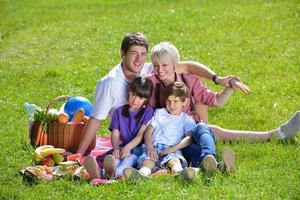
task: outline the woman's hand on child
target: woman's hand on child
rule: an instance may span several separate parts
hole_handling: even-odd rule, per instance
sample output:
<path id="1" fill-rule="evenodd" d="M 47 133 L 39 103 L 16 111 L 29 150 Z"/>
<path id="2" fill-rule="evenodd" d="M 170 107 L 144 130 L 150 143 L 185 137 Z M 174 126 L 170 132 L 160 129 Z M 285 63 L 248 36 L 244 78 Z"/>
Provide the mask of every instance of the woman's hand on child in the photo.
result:
<path id="1" fill-rule="evenodd" d="M 118 149 L 114 149 L 113 151 L 113 155 L 115 158 L 119 158 L 120 156 L 120 150 Z"/>
<path id="2" fill-rule="evenodd" d="M 150 157 L 155 161 L 159 160 L 158 159 L 158 156 L 157 151 L 153 148 L 150 149 L 149 148 L 147 153 L 149 157 Z"/>
<path id="3" fill-rule="evenodd" d="M 130 155 L 130 149 L 128 148 L 126 148 L 126 146 L 121 150 L 120 154 L 120 158 L 123 159 L 128 156 Z"/>
<path id="4" fill-rule="evenodd" d="M 167 155 L 176 151 L 177 150 L 173 147 L 168 147 L 170 148 L 167 148 L 162 151 L 161 151 L 160 155 L 163 156 Z"/>

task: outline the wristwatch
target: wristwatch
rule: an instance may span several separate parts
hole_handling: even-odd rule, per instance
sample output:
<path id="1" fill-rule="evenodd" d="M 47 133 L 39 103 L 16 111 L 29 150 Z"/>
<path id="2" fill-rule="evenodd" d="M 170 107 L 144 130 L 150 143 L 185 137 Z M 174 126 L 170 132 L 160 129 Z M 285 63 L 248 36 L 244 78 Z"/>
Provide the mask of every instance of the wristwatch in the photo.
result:
<path id="1" fill-rule="evenodd" d="M 216 82 L 216 80 L 217 76 L 218 78 L 218 74 L 214 74 L 212 77 L 213 82 L 217 85 L 219 84 Z"/>

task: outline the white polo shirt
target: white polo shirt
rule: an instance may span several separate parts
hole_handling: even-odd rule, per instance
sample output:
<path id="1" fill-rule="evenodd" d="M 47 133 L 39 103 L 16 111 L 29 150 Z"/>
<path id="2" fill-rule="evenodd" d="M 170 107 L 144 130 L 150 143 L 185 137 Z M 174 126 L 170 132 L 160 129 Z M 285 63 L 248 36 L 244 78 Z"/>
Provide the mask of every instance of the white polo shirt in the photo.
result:
<path id="1" fill-rule="evenodd" d="M 101 120 L 106 119 L 108 115 L 111 117 L 114 110 L 119 107 L 123 105 L 128 103 L 128 90 L 130 83 L 126 78 L 123 71 L 120 63 L 114 67 L 109 73 L 98 82 L 95 93 L 94 98 L 93 108 L 91 116 L 96 119 Z M 145 63 L 141 70 L 140 75 L 144 77 L 152 73 L 153 71 L 153 65 L 150 63 Z"/>

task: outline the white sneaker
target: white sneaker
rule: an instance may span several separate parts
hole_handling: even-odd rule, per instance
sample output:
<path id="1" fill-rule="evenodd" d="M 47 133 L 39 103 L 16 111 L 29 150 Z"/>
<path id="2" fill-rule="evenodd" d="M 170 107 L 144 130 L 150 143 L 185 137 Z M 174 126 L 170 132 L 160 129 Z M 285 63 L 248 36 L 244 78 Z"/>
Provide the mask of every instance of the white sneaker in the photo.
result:
<path id="1" fill-rule="evenodd" d="M 216 172 L 217 168 L 217 163 L 215 158 L 211 155 L 208 155 L 204 157 L 204 160 L 203 158 L 201 165 L 202 163 L 202 167 L 204 171 L 204 172 L 210 175 L 212 175 Z"/>
<path id="2" fill-rule="evenodd" d="M 300 111 L 297 111 L 295 115 L 288 121 L 284 124 L 280 126 L 279 131 L 285 135 L 285 138 L 281 138 L 283 139 L 288 138 L 286 139 L 291 139 L 295 138 L 296 134 L 300 129 Z"/>
<path id="3" fill-rule="evenodd" d="M 234 172 L 235 170 L 235 154 L 231 149 L 226 147 L 222 151 L 222 156 L 224 164 L 224 169 L 223 167 L 224 172 L 229 173 Z"/>
<path id="4" fill-rule="evenodd" d="M 190 167 L 185 169 L 184 169 L 179 172 L 178 176 L 182 178 L 183 180 L 187 181 L 191 181 L 195 178 L 196 172 L 194 168 Z"/>

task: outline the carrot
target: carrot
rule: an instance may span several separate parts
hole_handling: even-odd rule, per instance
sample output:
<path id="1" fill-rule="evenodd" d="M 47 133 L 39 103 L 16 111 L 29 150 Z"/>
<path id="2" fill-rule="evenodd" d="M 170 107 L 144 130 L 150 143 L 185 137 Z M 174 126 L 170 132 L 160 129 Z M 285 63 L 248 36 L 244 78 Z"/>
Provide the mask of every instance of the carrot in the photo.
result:
<path id="1" fill-rule="evenodd" d="M 40 142 L 43 130 L 42 132 L 42 127 L 41 123 L 38 127 L 38 128 L 35 140 L 34 142 L 36 146 L 38 146 Z"/>
<path id="2" fill-rule="evenodd" d="M 43 145 L 47 145 L 48 134 L 45 132 L 42 133 L 44 134 L 43 141 Z"/>
<path id="3" fill-rule="evenodd" d="M 41 134 L 39 142 L 39 146 L 43 146 L 43 142 L 44 132 L 42 129 Z"/>

